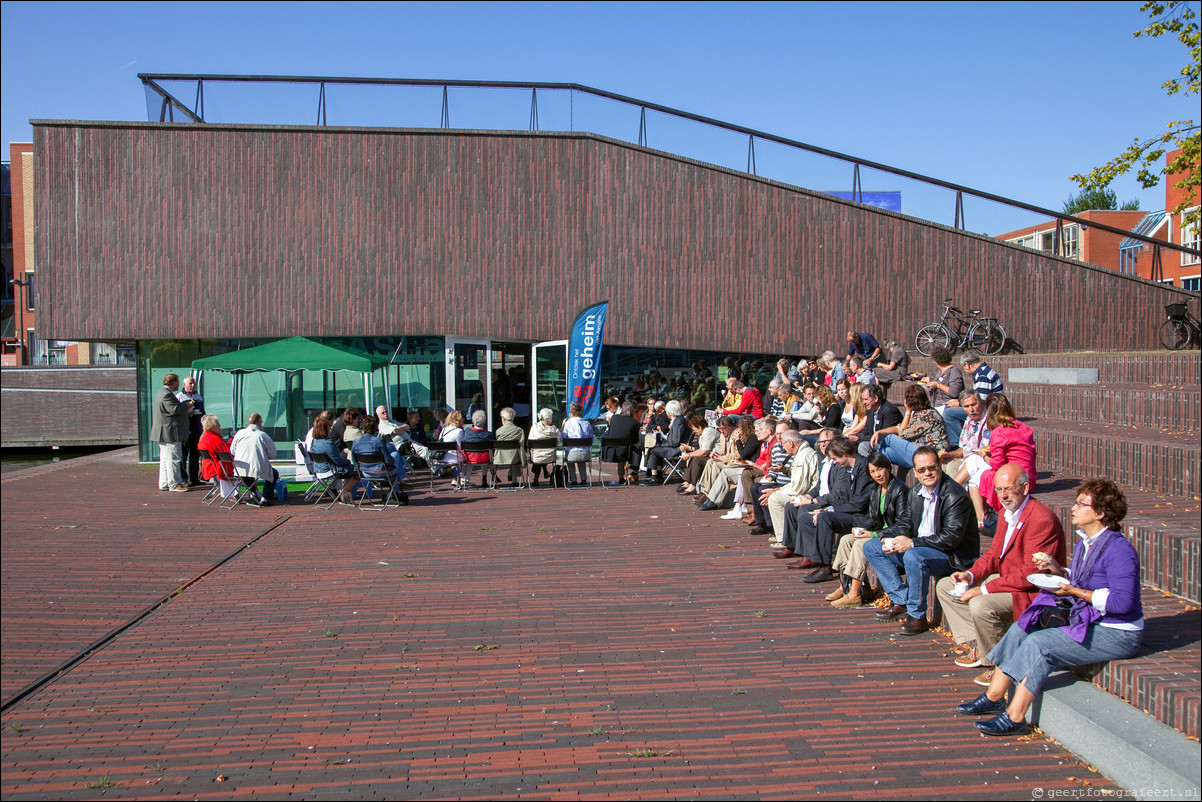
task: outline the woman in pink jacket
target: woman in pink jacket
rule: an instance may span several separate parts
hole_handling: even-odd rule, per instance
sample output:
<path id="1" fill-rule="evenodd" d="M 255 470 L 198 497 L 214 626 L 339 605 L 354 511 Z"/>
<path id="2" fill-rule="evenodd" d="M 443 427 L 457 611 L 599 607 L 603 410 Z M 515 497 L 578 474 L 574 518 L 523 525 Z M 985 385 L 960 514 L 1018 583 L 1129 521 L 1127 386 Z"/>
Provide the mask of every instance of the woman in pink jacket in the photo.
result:
<path id="1" fill-rule="evenodd" d="M 1034 491 L 1036 480 L 1036 447 L 1032 429 L 1016 418 L 1015 411 L 1004 394 L 991 394 L 986 404 L 986 425 L 990 432 L 989 449 L 989 468 L 981 474 L 979 487 L 969 487 L 970 496 L 978 517 L 979 526 L 984 526 L 986 515 L 984 508 L 985 502 L 995 511 L 1000 510 L 1001 506 L 994 488 L 994 476 L 997 469 L 1008 463 L 1014 463 L 1023 468 L 1030 478 L 1030 490 Z"/>

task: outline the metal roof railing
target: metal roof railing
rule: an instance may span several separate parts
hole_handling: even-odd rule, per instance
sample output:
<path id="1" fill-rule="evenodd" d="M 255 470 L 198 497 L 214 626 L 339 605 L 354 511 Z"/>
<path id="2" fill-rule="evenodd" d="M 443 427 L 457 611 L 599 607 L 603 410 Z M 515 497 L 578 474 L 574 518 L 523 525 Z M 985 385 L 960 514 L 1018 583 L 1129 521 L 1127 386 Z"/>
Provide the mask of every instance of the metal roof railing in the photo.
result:
<path id="1" fill-rule="evenodd" d="M 1006 230 L 1016 230 L 1032 224 L 1013 225 L 1014 215 L 1035 215 L 1055 222 L 1052 253 L 1060 253 L 1065 225 L 1075 223 L 1151 245 L 1158 259 L 1161 248 L 1202 256 L 1197 250 L 984 191 L 762 131 L 622 95 L 572 83 L 391 79 L 347 77 L 139 73 L 145 89 L 149 120 L 162 122 L 213 123 L 258 122 L 329 126 L 331 105 L 360 119 L 334 125 L 363 126 L 362 120 L 384 118 L 389 126 L 452 129 L 452 99 L 474 124 L 460 129 L 589 132 L 621 140 L 675 154 L 815 191 L 830 192 L 862 204 L 873 190 L 865 189 L 865 182 L 893 182 L 879 187 L 893 192 L 898 184 L 911 187 L 907 201 L 924 210 L 906 209 L 905 214 L 967 231 L 966 200 L 986 205 L 987 215 Z M 268 86 L 284 96 L 282 105 L 265 102 Z M 296 115 L 307 102 L 313 123 L 302 122 Z M 252 91 L 238 107 L 238 88 Z M 474 103 L 471 96 L 492 93 L 492 97 Z M 438 125 L 418 123 L 432 119 L 437 106 Z M 374 100 L 362 94 L 365 90 L 380 92 Z M 190 103 L 182 98 L 185 91 L 193 97 Z M 218 95 L 218 110 L 213 110 L 214 95 Z"/>

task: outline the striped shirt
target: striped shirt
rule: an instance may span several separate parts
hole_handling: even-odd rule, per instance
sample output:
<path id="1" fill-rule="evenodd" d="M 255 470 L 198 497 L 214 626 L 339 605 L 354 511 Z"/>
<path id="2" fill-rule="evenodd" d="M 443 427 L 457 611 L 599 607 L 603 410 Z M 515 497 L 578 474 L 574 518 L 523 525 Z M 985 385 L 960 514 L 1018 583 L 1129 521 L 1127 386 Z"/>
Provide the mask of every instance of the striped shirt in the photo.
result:
<path id="1" fill-rule="evenodd" d="M 994 369 L 986 363 L 981 362 L 972 374 L 973 384 L 972 388 L 984 402 L 990 395 L 1004 392 L 1004 385 L 1000 377 Z"/>

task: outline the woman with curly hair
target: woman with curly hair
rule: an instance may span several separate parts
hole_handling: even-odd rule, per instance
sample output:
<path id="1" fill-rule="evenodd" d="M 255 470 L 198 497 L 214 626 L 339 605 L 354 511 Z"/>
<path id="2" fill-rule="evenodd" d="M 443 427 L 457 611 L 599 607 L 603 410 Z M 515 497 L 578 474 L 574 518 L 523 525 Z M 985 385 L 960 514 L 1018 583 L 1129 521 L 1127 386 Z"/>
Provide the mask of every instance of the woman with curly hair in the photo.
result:
<path id="1" fill-rule="evenodd" d="M 1079 486 L 1070 517 L 1081 539 L 1066 570 L 1049 554 L 1036 552 L 1032 558 L 1049 582 L 987 657 L 996 667 L 987 690 L 977 698 L 957 706 L 958 713 L 994 717 L 976 722 L 977 729 L 988 735 L 1016 735 L 1029 731 L 1025 716 L 1052 670 L 1129 658 L 1139 650 L 1144 625 L 1140 593 L 1138 552 L 1118 529 L 1127 511 L 1127 502 L 1120 488 L 1112 480 L 1094 479 Z M 1004 697 L 1013 683 L 1013 690 L 1009 704 Z"/>

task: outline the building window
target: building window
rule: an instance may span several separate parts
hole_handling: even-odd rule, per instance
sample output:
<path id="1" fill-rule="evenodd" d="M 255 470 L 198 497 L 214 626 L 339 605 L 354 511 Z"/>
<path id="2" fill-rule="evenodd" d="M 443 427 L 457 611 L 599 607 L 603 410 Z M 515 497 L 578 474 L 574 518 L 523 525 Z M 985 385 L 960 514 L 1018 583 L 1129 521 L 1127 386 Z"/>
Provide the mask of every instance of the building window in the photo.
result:
<path id="1" fill-rule="evenodd" d="M 1202 276 L 1191 276 L 1189 277 L 1182 277 L 1181 282 L 1182 288 L 1195 293 L 1200 291 L 1200 282 L 1202 282 Z"/>
<path id="2" fill-rule="evenodd" d="M 25 271 L 25 302 L 27 311 L 34 311 L 34 281 L 35 275 L 33 271 Z"/>
<path id="3" fill-rule="evenodd" d="M 1198 224 L 1186 225 L 1183 221 L 1180 226 L 1180 245 L 1196 250 L 1200 249 L 1200 229 Z M 1181 257 L 1181 265 L 1198 264 L 1200 260 L 1197 255 L 1182 252 Z M 1184 221 L 1186 215 L 1198 211 L 1199 207 L 1194 207 L 1182 213 L 1180 220 Z"/>
<path id="4" fill-rule="evenodd" d="M 1079 226 L 1074 224 L 1063 227 L 1063 239 L 1061 245 L 1061 255 L 1068 258 L 1078 258 L 1079 254 Z"/>
<path id="5" fill-rule="evenodd" d="M 1054 232 L 1050 231 L 1038 233 L 1038 239 L 1037 250 L 1042 252 L 1049 253 L 1054 251 Z"/>

